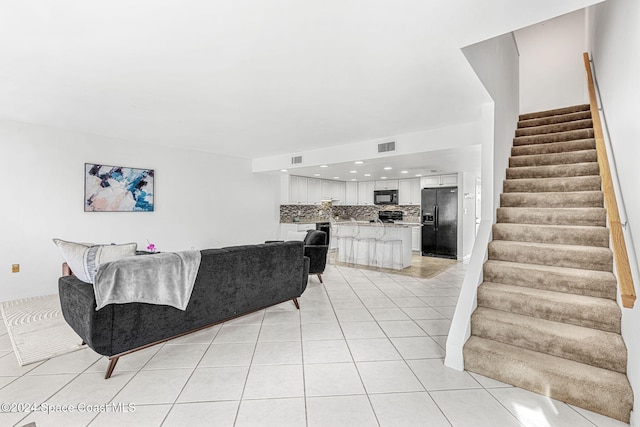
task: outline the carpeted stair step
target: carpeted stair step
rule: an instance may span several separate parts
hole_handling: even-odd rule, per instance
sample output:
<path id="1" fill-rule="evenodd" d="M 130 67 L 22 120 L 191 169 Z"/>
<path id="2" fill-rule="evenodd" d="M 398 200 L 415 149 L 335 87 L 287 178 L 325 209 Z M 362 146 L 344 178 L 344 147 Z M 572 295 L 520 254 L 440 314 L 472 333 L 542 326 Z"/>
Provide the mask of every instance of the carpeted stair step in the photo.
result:
<path id="1" fill-rule="evenodd" d="M 549 355 L 473 336 L 465 344 L 464 351 L 465 369 L 504 382 L 617 419 L 628 423 L 633 403 L 633 393 L 626 375 L 620 373 Z"/>
<path id="2" fill-rule="evenodd" d="M 586 119 L 591 119 L 591 113 L 589 109 L 588 111 L 572 112 L 574 113 L 556 115 L 552 116 L 522 120 L 518 122 L 518 128 L 523 128 L 540 126 L 544 125 L 564 123 L 569 122 Z"/>
<path id="3" fill-rule="evenodd" d="M 512 179 L 548 178 L 572 177 L 583 176 L 599 176 L 599 167 L 597 162 L 590 162 L 588 163 L 565 164 L 559 165 L 537 166 L 515 167 L 511 167 L 506 170 L 506 179 Z"/>
<path id="4" fill-rule="evenodd" d="M 578 268 L 589 270 L 612 271 L 613 265 L 612 251 L 608 248 L 588 246 L 583 246 L 506 241 L 496 240 L 489 243 L 488 252 L 488 259 L 559 267 Z"/>
<path id="5" fill-rule="evenodd" d="M 532 127 L 527 127 L 516 130 L 515 137 L 538 135 L 549 134 L 584 129 L 588 129 L 593 127 L 593 123 L 590 117 L 587 119 L 579 120 L 562 123 L 550 124 Z"/>
<path id="6" fill-rule="evenodd" d="M 594 137 L 590 139 L 585 139 L 561 142 L 542 144 L 523 145 L 511 148 L 511 155 L 516 156 L 550 154 L 578 151 L 591 150 L 595 150 L 596 146 Z"/>
<path id="7" fill-rule="evenodd" d="M 572 177 L 550 178 L 514 179 L 504 180 L 503 189 L 504 193 L 523 193 L 527 192 L 531 193 L 550 192 L 568 192 L 591 191 L 596 191 L 601 190 L 601 179 L 599 175 L 594 176 L 584 176 Z"/>
<path id="8" fill-rule="evenodd" d="M 553 165 L 588 163 L 597 162 L 597 153 L 595 149 L 593 150 L 587 150 L 562 153 L 531 155 L 513 156 L 509 158 L 509 167 L 527 167 Z"/>
<path id="9" fill-rule="evenodd" d="M 557 322 L 562 322 L 578 326 L 596 329 L 620 334 L 621 314 L 620 308 L 614 300 L 543 290 L 520 286 L 488 282 L 484 281 L 478 288 L 477 301 L 478 306 Z"/>
<path id="10" fill-rule="evenodd" d="M 621 336 L 615 333 L 511 313 L 480 307 L 472 314 L 471 323 L 471 331 L 472 335 L 574 361 L 626 374 L 627 356 L 626 348 Z"/>
<path id="11" fill-rule="evenodd" d="M 497 209 L 497 223 L 537 224 L 562 225 L 597 226 L 602 227 L 606 227 L 606 210 L 602 208 L 533 208 L 511 207 L 502 207 Z"/>
<path id="12" fill-rule="evenodd" d="M 498 223 L 493 225 L 493 240 L 524 242 L 531 242 L 553 244 L 604 247 L 609 247 L 609 229 L 604 227 L 563 225 L 518 224 L 510 223 Z"/>
<path id="13" fill-rule="evenodd" d="M 569 131 L 527 136 L 516 136 L 513 140 L 513 145 L 517 146 L 535 144 L 542 144 L 576 140 L 594 138 L 594 133 L 593 129 L 581 129 L 577 130 L 573 130 Z"/>
<path id="14" fill-rule="evenodd" d="M 603 195 L 601 191 L 581 191 L 577 192 L 539 193 L 504 193 L 500 195 L 500 203 L 501 207 L 519 207 L 560 208 L 599 208 L 603 207 Z"/>
<path id="15" fill-rule="evenodd" d="M 483 276 L 485 281 L 496 283 L 508 284 L 564 293 L 610 299 L 615 301 L 617 296 L 617 280 L 612 272 L 547 266 L 492 260 L 488 260 L 483 267 Z"/>
<path id="16" fill-rule="evenodd" d="M 578 112 L 590 111 L 590 104 L 582 104 L 580 105 L 572 106 L 549 110 L 542 111 L 538 112 L 527 113 L 519 115 L 519 121 L 522 121 L 539 118 L 545 118 L 549 117 L 569 114 L 573 113 Z"/>

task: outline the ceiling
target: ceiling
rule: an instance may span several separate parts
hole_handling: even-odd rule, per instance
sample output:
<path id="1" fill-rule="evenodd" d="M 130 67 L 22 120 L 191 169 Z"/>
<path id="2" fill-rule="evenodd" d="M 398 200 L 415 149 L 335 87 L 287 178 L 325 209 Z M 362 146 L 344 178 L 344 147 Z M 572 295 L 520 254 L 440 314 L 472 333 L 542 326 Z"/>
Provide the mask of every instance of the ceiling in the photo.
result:
<path id="1" fill-rule="evenodd" d="M 597 0 L 459 0 L 455 1 L 433 0 L 328 0 L 317 2 L 294 0 L 227 0 L 223 1 L 115 0 L 100 2 L 25 0 L 0 4 L 0 118 L 76 131 L 90 135 L 112 137 L 134 142 L 187 148 L 240 157 L 256 158 L 356 142 L 477 120 L 480 105 L 489 100 L 459 48 L 592 4 Z"/>

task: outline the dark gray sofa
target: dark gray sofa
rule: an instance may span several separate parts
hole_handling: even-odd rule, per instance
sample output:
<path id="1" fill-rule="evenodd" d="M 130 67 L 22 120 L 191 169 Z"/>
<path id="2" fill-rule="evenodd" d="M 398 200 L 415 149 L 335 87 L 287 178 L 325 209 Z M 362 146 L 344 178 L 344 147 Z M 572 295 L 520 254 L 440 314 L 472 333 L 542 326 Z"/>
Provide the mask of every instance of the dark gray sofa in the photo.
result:
<path id="1" fill-rule="evenodd" d="M 64 276 L 59 279 L 59 293 L 63 316 L 67 322 L 89 347 L 98 353 L 109 357 L 110 363 L 105 379 L 110 377 L 119 357 L 154 344 L 257 310 L 289 300 L 299 308 L 297 299 L 306 290 L 309 268 L 309 258 L 303 256 L 303 242 L 289 242 L 239 246 L 205 250 L 201 251 L 201 262 L 187 309 L 183 311 L 170 306 L 141 303 L 110 304 L 97 311 L 93 285 L 81 281 L 74 276 Z"/>

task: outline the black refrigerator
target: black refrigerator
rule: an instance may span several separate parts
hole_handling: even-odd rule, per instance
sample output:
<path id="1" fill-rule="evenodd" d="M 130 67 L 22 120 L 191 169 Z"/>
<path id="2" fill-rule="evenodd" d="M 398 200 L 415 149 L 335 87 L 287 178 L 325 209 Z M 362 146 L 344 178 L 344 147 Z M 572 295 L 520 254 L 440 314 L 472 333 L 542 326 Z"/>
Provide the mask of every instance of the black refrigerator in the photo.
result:
<path id="1" fill-rule="evenodd" d="M 456 259 L 457 257 L 457 233 L 458 211 L 458 191 L 457 187 L 442 187 L 444 188 L 422 189 L 421 199 L 422 219 L 422 255 Z"/>

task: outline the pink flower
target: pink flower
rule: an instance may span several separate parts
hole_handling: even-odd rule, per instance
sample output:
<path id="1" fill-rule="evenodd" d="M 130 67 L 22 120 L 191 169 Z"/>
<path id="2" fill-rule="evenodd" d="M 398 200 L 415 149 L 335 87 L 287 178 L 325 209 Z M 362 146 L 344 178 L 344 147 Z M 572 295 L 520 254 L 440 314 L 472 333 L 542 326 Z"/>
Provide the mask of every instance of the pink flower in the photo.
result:
<path id="1" fill-rule="evenodd" d="M 154 244 L 153 243 L 149 243 L 149 244 L 146 249 L 147 249 L 147 251 L 151 252 L 155 252 L 156 250 L 156 248 Z"/>

